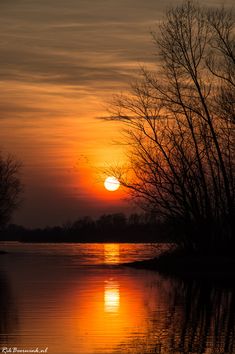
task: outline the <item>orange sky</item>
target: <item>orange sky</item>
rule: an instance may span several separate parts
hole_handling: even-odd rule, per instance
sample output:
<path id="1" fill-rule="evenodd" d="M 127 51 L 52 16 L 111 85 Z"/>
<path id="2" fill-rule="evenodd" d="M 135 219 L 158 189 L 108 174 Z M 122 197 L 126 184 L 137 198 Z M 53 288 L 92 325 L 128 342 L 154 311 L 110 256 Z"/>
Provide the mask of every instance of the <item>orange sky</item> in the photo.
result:
<path id="1" fill-rule="evenodd" d="M 130 82 L 136 75 L 140 64 L 152 65 L 156 59 L 149 32 L 162 17 L 166 6 L 170 4 L 170 0 L 166 1 L 163 7 L 160 1 L 152 0 L 108 0 L 37 0 L 11 0 L 0 2 L 0 136 L 1 142 L 0 149 L 15 155 L 23 163 L 22 176 L 24 187 L 24 201 L 13 222 L 29 226 L 42 226 L 58 224 L 86 215 L 98 216 L 103 213 L 133 210 L 132 206 L 123 200 L 125 194 L 121 189 L 113 194 L 104 190 L 102 170 L 108 166 L 125 163 L 125 151 L 113 141 L 120 139 L 120 125 L 100 120 L 96 118 L 106 115 L 105 107 L 114 94 L 127 89 Z M 217 2 L 210 0 L 208 4 L 212 5 Z M 232 5 L 232 0 L 225 2 Z"/>

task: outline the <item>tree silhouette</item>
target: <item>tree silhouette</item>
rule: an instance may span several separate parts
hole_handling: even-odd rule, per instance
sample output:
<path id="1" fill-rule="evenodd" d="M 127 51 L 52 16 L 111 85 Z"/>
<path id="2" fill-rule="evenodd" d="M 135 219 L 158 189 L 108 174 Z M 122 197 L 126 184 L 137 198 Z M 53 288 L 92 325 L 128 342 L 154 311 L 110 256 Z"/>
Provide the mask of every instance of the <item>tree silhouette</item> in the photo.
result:
<path id="1" fill-rule="evenodd" d="M 22 190 L 22 185 L 19 176 L 20 164 L 14 157 L 9 155 L 5 157 L 0 153 L 0 227 L 1 227 L 8 223 L 11 218 L 13 211 L 18 207 L 20 200 L 20 194 Z"/>
<path id="2" fill-rule="evenodd" d="M 160 25 L 159 30 L 152 33 L 155 46 L 158 51 L 158 60 L 156 73 L 142 69 L 142 79 L 133 84 L 129 94 L 116 96 L 111 106 L 109 119 L 123 122 L 125 126 L 124 133 L 129 146 L 128 153 L 129 165 L 112 171 L 135 199 L 147 210 L 172 224 L 179 244 L 187 249 L 199 251 L 223 250 L 228 253 L 234 243 L 234 196 L 235 192 L 234 175 L 234 159 L 235 75 L 235 55 L 234 18 L 232 12 L 224 9 L 207 9 L 188 1 L 179 6 L 175 7 L 167 12 L 165 21 Z"/>

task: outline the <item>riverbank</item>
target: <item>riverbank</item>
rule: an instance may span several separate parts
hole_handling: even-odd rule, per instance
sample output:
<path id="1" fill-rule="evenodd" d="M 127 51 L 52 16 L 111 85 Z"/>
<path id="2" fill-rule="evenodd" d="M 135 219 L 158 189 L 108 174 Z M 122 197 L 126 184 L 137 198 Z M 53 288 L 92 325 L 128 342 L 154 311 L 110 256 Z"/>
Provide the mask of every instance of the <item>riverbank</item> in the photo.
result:
<path id="1" fill-rule="evenodd" d="M 219 278 L 223 279 L 228 278 L 235 278 L 235 258 L 215 255 L 203 255 L 189 254 L 184 251 L 176 249 L 164 253 L 158 257 L 147 260 L 133 262 L 126 264 L 126 266 L 135 268 L 146 269 L 154 270 L 167 275 L 178 276 L 186 278 Z"/>

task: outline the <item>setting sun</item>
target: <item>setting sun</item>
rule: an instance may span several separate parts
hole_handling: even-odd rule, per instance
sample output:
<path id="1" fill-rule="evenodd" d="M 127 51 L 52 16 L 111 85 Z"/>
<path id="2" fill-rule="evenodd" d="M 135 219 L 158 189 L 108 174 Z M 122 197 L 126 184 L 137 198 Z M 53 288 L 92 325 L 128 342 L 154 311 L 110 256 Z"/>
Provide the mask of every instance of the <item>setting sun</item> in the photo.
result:
<path id="1" fill-rule="evenodd" d="M 106 178 L 104 184 L 105 188 L 109 191 L 116 191 L 120 186 L 120 182 L 113 176 L 111 176 Z"/>

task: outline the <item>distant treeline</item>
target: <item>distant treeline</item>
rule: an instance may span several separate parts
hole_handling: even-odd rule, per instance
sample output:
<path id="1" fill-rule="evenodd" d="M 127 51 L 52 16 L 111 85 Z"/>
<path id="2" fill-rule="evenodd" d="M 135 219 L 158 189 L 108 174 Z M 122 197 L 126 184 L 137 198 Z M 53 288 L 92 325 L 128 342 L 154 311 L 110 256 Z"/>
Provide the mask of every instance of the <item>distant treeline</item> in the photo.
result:
<path id="1" fill-rule="evenodd" d="M 132 214 L 128 217 L 122 213 L 117 213 L 115 214 L 105 214 L 95 220 L 88 216 L 80 218 L 73 222 L 69 221 L 60 226 L 46 227 L 44 228 L 28 229 L 18 225 L 12 224 L 9 225 L 0 231 L 0 239 L 2 240 L 28 242 L 170 242 L 168 228 L 166 225 L 159 222 L 153 217 L 145 214 Z"/>

